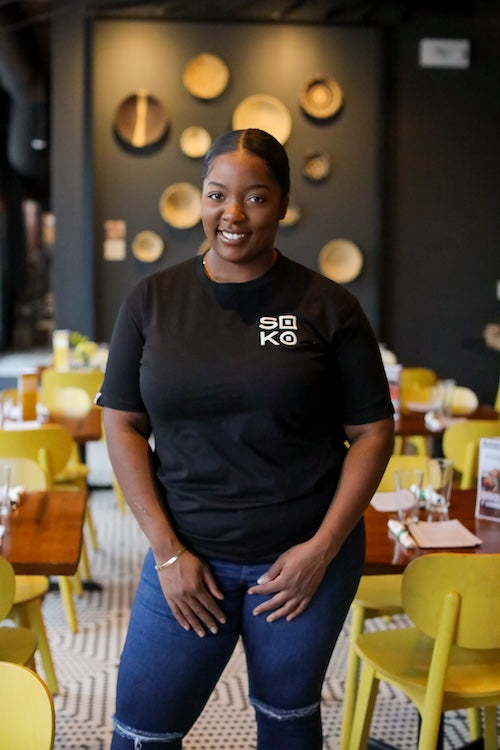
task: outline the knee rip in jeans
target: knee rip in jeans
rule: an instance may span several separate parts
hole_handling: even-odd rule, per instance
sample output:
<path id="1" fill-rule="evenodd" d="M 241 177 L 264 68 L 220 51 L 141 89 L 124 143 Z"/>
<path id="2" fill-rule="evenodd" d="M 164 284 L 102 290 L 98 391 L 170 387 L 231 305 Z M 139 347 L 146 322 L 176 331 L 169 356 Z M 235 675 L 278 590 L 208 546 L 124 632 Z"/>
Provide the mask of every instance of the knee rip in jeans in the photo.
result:
<path id="1" fill-rule="evenodd" d="M 114 727 L 117 734 L 122 737 L 132 740 L 134 744 L 133 746 L 134 750 L 142 750 L 143 746 L 162 742 L 160 743 L 172 742 L 176 740 L 182 739 L 183 735 L 181 732 L 172 732 L 156 734 L 134 729 L 123 724 L 115 718 L 113 718 Z"/>
<path id="2" fill-rule="evenodd" d="M 268 718 L 274 719 L 278 721 L 284 721 L 301 719 L 311 716 L 318 710 L 319 702 L 310 705 L 302 708 L 290 709 L 283 709 L 267 705 L 254 698 L 250 698 L 250 702 L 256 711 L 261 713 Z"/>

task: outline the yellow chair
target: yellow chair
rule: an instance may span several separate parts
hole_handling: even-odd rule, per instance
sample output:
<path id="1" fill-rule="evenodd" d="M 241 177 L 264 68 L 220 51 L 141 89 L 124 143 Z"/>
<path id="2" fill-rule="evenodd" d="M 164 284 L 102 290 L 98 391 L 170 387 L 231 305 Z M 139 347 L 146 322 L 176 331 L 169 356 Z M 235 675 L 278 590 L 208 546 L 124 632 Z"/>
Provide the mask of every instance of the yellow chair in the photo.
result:
<path id="1" fill-rule="evenodd" d="M 35 634 L 28 628 L 4 626 L 0 628 L 0 661 L 6 661 L 29 666 L 35 669 L 34 656 L 37 645 Z M 14 600 L 15 584 L 15 573 L 9 561 L 0 556 L 0 622 L 7 618 L 11 609 Z"/>
<path id="2" fill-rule="evenodd" d="M 23 666 L 6 662 L 0 662 L 0 747 L 4 750 L 52 750 L 55 738 L 55 712 L 53 700 L 48 687 L 35 672 Z"/>
<path id="3" fill-rule="evenodd" d="M 41 397 L 44 402 L 50 403 L 53 398 L 53 392 L 58 389 L 71 387 L 85 390 L 92 404 L 102 385 L 104 374 L 101 370 L 87 369 L 64 371 L 58 371 L 52 368 L 46 368 L 41 375 Z M 117 500 L 117 504 L 120 510 L 125 510 L 125 503 L 122 491 L 113 472 L 112 477 L 112 484 Z M 97 548 L 93 538 L 92 540 L 94 548 Z M 105 435 L 103 430 L 103 438 L 105 441 Z"/>
<path id="4" fill-rule="evenodd" d="M 403 575 L 402 594 L 403 607 L 415 627 L 361 634 L 357 639 L 356 650 L 363 663 L 363 667 L 349 746 L 350 750 L 364 750 L 367 745 L 370 724 L 380 680 L 387 682 L 403 691 L 418 708 L 422 721 L 417 750 L 436 748 L 442 712 L 471 708 L 484 709 L 484 750 L 497 750 L 496 708 L 500 701 L 500 555 L 446 554 L 430 554 L 416 559 L 408 565 Z"/>
<path id="5" fill-rule="evenodd" d="M 92 404 L 94 401 L 95 397 L 99 391 L 103 381 L 104 375 L 103 371 L 92 369 L 79 369 L 64 371 L 59 371 L 52 368 L 45 368 L 41 374 L 40 380 L 41 396 L 44 402 L 50 398 L 50 394 L 52 390 L 59 388 L 73 387 L 82 389 L 86 391 Z"/>
<path id="6" fill-rule="evenodd" d="M 53 421 L 57 423 L 58 417 L 82 419 L 86 416 L 92 407 L 92 402 L 86 390 L 80 387 L 72 386 L 61 387 L 55 386 L 46 392 L 45 404 Z M 87 491 L 87 478 L 89 470 L 85 463 L 81 460 L 77 444 L 73 441 L 70 458 L 63 470 L 54 476 L 54 485 L 73 484 Z M 98 550 L 97 536 L 92 516 L 89 501 L 86 508 L 86 525 L 89 532 L 93 549 Z"/>
<path id="7" fill-rule="evenodd" d="M 47 682 L 52 692 L 57 695 L 59 689 L 50 647 L 43 618 L 41 606 L 42 598 L 49 589 L 49 579 L 42 575 L 15 575 L 15 588 L 13 604 L 9 614 L 19 626 L 32 630 L 36 637 L 37 645 Z M 2 458 L 2 462 L 11 466 L 11 482 L 13 486 L 17 485 L 21 486 L 27 491 L 36 491 L 45 489 L 47 485 L 45 475 L 40 466 L 30 459 L 16 457 L 12 458 Z"/>
<path id="8" fill-rule="evenodd" d="M 479 404 L 477 395 L 472 389 L 462 386 L 456 385 L 453 390 L 451 400 L 451 414 L 454 416 L 462 416 L 470 414 L 477 409 Z"/>
<path id="9" fill-rule="evenodd" d="M 343 712 L 341 729 L 340 750 L 348 750 L 358 682 L 359 659 L 355 650 L 356 638 L 363 632 L 365 620 L 377 617 L 389 617 L 393 615 L 402 613 L 401 585 L 402 576 L 398 574 L 385 575 L 362 576 L 355 596 L 351 606 L 351 620 L 348 653 L 344 691 Z M 426 469 L 426 457 L 418 455 L 411 455 L 404 454 L 391 456 L 379 485 L 378 490 L 382 492 L 395 491 L 394 471 L 405 468 Z"/>
<path id="10" fill-rule="evenodd" d="M 437 375 L 435 371 L 429 368 L 423 367 L 403 367 L 401 371 L 400 380 L 400 407 L 402 411 L 407 410 L 407 404 L 412 402 L 418 401 L 429 400 L 430 389 L 437 381 Z M 418 455 L 428 456 L 428 450 L 425 437 L 417 435 L 405 437 L 396 436 L 394 450 L 394 454 L 404 454 L 408 444 L 412 445 Z"/>
<path id="11" fill-rule="evenodd" d="M 92 402 L 88 393 L 83 388 L 72 386 L 54 388 L 48 391 L 43 401 L 50 414 L 58 415 L 59 414 L 78 418 L 83 417 L 89 412 L 92 406 Z"/>
<path id="12" fill-rule="evenodd" d="M 409 401 L 416 400 L 420 400 L 420 389 L 427 389 L 427 394 L 430 389 L 437 381 L 437 373 L 432 369 L 424 367 L 403 367 L 401 371 L 400 380 L 400 397 L 403 403 Z"/>
<path id="13" fill-rule="evenodd" d="M 453 461 L 455 471 L 460 474 L 459 485 L 460 489 L 472 489 L 476 486 L 479 454 L 479 442 L 482 437 L 500 437 L 500 420 L 474 420 L 470 419 L 453 423 L 444 430 L 442 441 L 443 455 Z"/>

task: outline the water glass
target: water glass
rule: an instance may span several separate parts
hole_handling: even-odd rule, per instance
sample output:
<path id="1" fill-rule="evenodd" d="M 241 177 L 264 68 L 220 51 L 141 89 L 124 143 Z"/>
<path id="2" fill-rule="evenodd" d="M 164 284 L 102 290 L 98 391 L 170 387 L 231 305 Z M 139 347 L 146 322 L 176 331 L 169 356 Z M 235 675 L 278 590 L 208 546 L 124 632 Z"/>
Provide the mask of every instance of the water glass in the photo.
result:
<path id="1" fill-rule="evenodd" d="M 422 495 L 424 472 L 418 469 L 402 469 L 395 472 L 396 498 L 397 503 L 398 517 L 402 524 L 406 524 L 413 522 L 417 522 L 419 518 L 420 500 Z"/>
<path id="2" fill-rule="evenodd" d="M 8 464 L 0 464 L 0 518 L 5 518 L 10 512 L 11 507 L 9 494 L 10 486 L 11 466 Z"/>
<path id="3" fill-rule="evenodd" d="M 431 399 L 433 403 L 433 408 L 440 416 L 447 417 L 451 416 L 452 412 L 453 399 L 456 383 L 455 379 L 445 379 L 438 382 L 431 390 Z"/>
<path id="4" fill-rule="evenodd" d="M 450 499 L 453 483 L 453 475 L 454 469 L 452 460 L 442 457 L 428 459 L 427 464 L 427 479 L 424 493 L 426 501 L 426 510 L 431 513 L 443 513 L 447 514 L 450 506 Z"/>

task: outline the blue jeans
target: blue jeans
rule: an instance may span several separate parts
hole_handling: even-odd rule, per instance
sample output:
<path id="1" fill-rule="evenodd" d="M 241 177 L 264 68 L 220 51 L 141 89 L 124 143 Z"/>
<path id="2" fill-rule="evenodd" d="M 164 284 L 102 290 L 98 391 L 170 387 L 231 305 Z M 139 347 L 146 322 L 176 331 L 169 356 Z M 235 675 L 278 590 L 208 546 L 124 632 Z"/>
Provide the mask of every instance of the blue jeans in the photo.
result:
<path id="1" fill-rule="evenodd" d="M 241 636 L 247 663 L 250 702 L 256 711 L 258 750 L 320 750 L 322 746 L 320 704 L 322 684 L 333 650 L 358 584 L 364 557 L 364 526 L 361 520 L 328 568 L 323 580 L 306 611 L 289 623 L 284 618 L 269 624 L 264 615 L 254 616 L 251 611 L 266 597 L 246 593 L 270 565 L 245 565 L 213 560 L 209 562 L 224 596 L 221 605 L 227 618 L 226 624 L 220 625 L 217 633 L 200 638 L 191 630 L 186 632 L 173 617 L 160 587 L 151 550 L 147 555 L 131 612 L 130 622 L 119 669 L 112 750 L 137 750 L 148 747 L 152 750 L 182 750 L 182 740 L 198 718 Z"/>

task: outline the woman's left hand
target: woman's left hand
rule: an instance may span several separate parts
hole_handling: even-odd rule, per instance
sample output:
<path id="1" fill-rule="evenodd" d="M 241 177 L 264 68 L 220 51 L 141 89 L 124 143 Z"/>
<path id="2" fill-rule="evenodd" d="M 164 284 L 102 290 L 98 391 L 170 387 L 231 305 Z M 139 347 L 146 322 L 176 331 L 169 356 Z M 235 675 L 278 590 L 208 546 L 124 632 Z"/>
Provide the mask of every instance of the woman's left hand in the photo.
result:
<path id="1" fill-rule="evenodd" d="M 291 621 L 304 611 L 308 606 L 324 576 L 327 567 L 330 561 L 318 549 L 314 542 L 309 541 L 290 548 L 280 556 L 263 576 L 258 580 L 258 584 L 249 588 L 248 593 L 270 595 L 269 599 L 256 607 L 253 611 L 254 615 L 270 612 L 266 619 L 269 623 L 286 616 L 286 621 Z"/>

